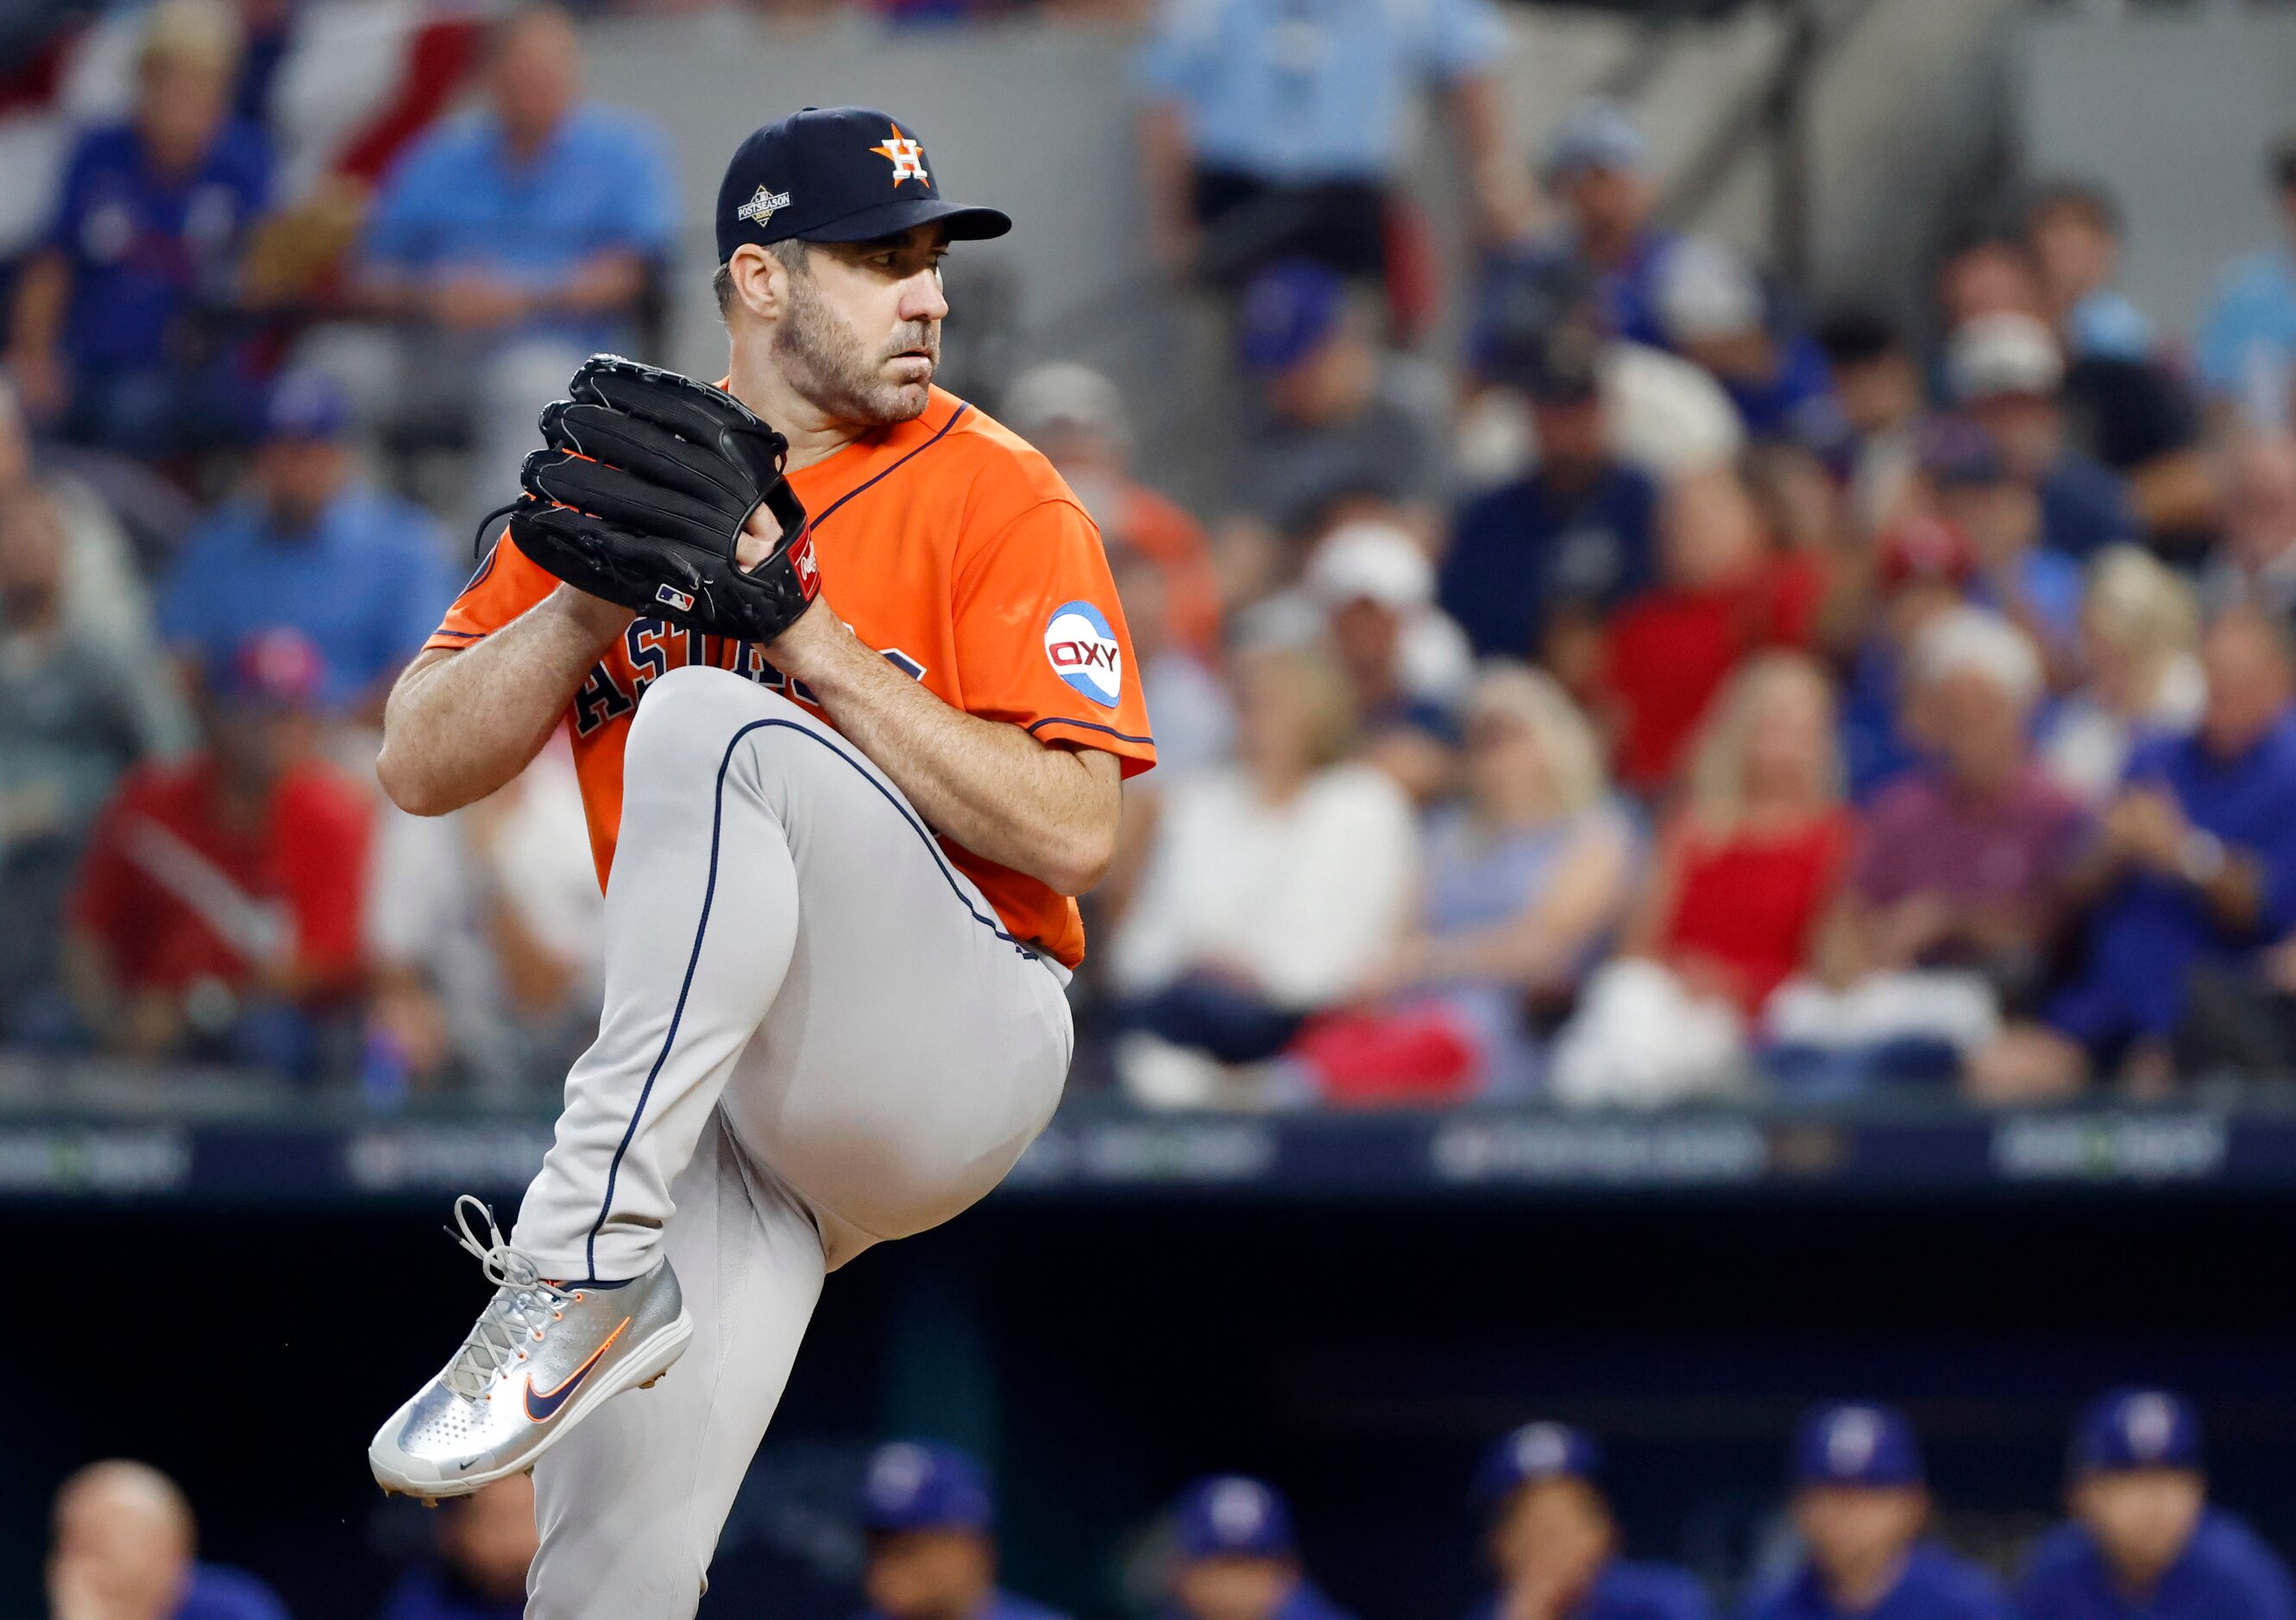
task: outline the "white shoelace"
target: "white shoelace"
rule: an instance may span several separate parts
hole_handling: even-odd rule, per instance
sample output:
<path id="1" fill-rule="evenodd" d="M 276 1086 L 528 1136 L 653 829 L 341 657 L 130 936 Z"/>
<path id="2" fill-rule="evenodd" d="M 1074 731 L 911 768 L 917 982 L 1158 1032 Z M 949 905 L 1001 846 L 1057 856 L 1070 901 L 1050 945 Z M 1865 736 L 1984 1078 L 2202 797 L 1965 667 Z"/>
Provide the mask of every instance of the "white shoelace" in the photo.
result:
<path id="1" fill-rule="evenodd" d="M 572 1293 L 540 1278 L 533 1261 L 511 1248 L 501 1233 L 489 1207 L 472 1194 L 459 1196 L 455 1206 L 455 1228 L 447 1229 L 464 1249 L 478 1258 L 496 1292 L 441 1378 L 454 1393 L 473 1399 L 485 1395 L 501 1370 L 517 1360 L 573 1297 Z M 484 1242 L 473 1230 L 465 1206 L 476 1210 L 486 1225 Z"/>

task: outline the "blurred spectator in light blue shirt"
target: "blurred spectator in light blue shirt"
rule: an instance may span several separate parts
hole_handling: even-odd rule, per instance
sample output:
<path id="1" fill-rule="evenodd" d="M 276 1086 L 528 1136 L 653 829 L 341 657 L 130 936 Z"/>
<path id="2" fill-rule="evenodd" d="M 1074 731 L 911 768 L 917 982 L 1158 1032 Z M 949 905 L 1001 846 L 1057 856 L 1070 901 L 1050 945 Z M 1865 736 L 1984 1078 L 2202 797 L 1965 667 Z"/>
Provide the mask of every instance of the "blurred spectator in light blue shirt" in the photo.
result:
<path id="1" fill-rule="evenodd" d="M 86 1616 L 156 1616 L 164 1620 L 288 1620 L 288 1610 L 266 1585 L 243 1571 L 193 1562 L 196 1528 L 189 1504 L 172 1479 L 143 1463 L 112 1460 L 93 1464 L 70 1477 L 57 1493 L 53 1510 L 53 1547 L 46 1571 L 49 1613 L 59 1617 Z"/>
<path id="2" fill-rule="evenodd" d="M 1388 189 L 1404 158 L 1414 94 L 1426 85 L 1439 89 L 1489 240 L 1505 236 L 1521 189 L 1513 146 L 1505 136 L 1493 69 L 1505 44 L 1504 22 L 1489 0 L 1166 0 L 1137 70 L 1145 105 L 1141 135 L 1153 250 L 1169 270 L 1234 288 L 1265 264 L 1284 258 L 1315 258 L 1351 278 L 1382 279 L 1387 267 Z"/>
<path id="3" fill-rule="evenodd" d="M 238 296 L 238 265 L 249 228 L 269 203 L 272 181 L 270 150 L 260 130 L 231 119 L 230 94 L 242 42 L 238 17 L 217 0 L 166 0 L 152 9 L 140 50 L 134 121 L 88 130 L 70 157 L 46 241 L 32 253 L 19 278 L 5 358 L 30 415 L 58 423 L 65 437 L 146 459 L 166 458 L 231 442 L 249 425 L 255 397 L 245 382 L 226 318 Z"/>
<path id="4" fill-rule="evenodd" d="M 2223 274 L 2197 336 L 2195 357 L 2202 380 L 2215 403 L 2239 410 L 2260 426 L 2274 428 L 2290 425 L 2292 380 L 2296 379 L 2296 251 L 2285 241 L 2233 262 Z M 2284 229 L 2296 233 L 2296 135 L 2284 138 L 2269 156 L 2268 166 Z"/>
<path id="5" fill-rule="evenodd" d="M 275 389 L 249 495 L 221 508 L 188 536 L 161 590 L 158 616 L 162 636 L 195 668 L 238 645 L 256 630 L 286 626 L 301 632 L 324 661 L 320 705 L 340 716 L 376 717 L 390 682 L 431 632 L 455 593 L 443 536 L 426 511 L 366 482 L 343 438 L 346 411 L 340 392 L 323 375 L 308 372 L 292 374 Z"/>
<path id="6" fill-rule="evenodd" d="M 353 385 L 364 416 L 394 433 L 473 444 L 484 483 L 471 516 L 512 483 L 539 405 L 556 395 L 586 354 L 628 346 L 640 302 L 673 243 L 676 192 L 665 137 L 650 121 L 582 101 L 583 51 L 572 21 L 557 7 L 537 4 L 499 23 L 488 69 L 488 106 L 437 127 L 411 147 L 384 179 L 356 258 L 353 295 L 368 314 L 396 323 L 392 329 L 330 329 L 307 353 Z"/>

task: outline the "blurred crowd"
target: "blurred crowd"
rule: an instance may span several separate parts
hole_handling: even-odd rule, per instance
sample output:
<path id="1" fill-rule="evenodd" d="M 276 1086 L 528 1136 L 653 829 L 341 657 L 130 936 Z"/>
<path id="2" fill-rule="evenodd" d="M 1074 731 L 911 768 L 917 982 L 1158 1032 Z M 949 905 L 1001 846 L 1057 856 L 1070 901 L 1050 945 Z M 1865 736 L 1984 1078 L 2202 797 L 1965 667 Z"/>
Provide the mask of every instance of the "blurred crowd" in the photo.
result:
<path id="1" fill-rule="evenodd" d="M 1161 757 L 1130 793 L 1117 871 L 1087 904 L 1095 948 L 1078 986 L 1091 1083 L 1152 1106 L 1440 1103 L 1489 1097 L 1645 1107 L 1699 1097 L 1845 1098 L 1911 1087 L 2005 1104 L 2289 1068 L 2296 1048 L 2296 143 L 2264 156 L 2255 236 L 2194 331 L 2164 331 L 2116 285 L 2121 216 L 2102 180 L 2046 181 L 1972 201 L 1921 308 L 1818 307 L 1736 247 L 1661 223 L 1652 152 L 1629 109 L 1578 105 L 1528 154 L 1506 135 L 1495 78 L 1505 30 L 1488 0 L 1312 14 L 1268 0 L 1177 0 L 1147 25 L 1137 66 L 1145 256 L 1218 346 L 1222 464 L 1191 506 L 1143 479 L 1123 388 L 1071 359 L 995 380 L 981 401 L 1051 456 L 1100 524 L 1117 574 Z M 454 595 L 468 530 L 581 355 L 659 340 L 677 218 L 668 140 L 649 120 L 586 96 L 580 30 L 556 7 L 422 18 L 336 94 L 315 94 L 311 12 L 265 0 L 160 0 L 57 40 L 7 91 L 58 108 L 70 136 L 8 265 L 0 383 L 0 1038 L 34 1052 L 217 1061 L 363 1085 L 379 1108 L 434 1088 L 549 1093 L 595 1014 L 598 896 L 562 746 L 490 800 L 432 822 L 390 809 L 373 783 L 382 695 Z M 1442 245 L 1395 180 L 1423 102 L 1469 181 L 1464 240 Z M 1444 322 L 1446 257 L 1472 267 Z"/>
<path id="2" fill-rule="evenodd" d="M 1726 1604 L 1688 1568 L 1628 1559 L 1609 1501 L 1601 1445 L 1588 1434 L 1559 1422 L 1532 1422 L 1493 1445 L 1470 1484 L 1489 1593 L 1469 1620 L 2289 1620 L 2296 1598 L 2285 1564 L 2238 1516 L 2210 1501 L 2198 1415 L 2172 1391 L 2130 1387 L 2105 1392 L 2081 1413 L 2070 1444 L 2062 1522 L 2033 1538 L 2005 1571 L 1951 1550 L 1935 1533 L 1936 1509 L 1915 1428 L 1894 1407 L 1863 1402 L 1825 1404 L 1805 1414 L 1788 1449 L 1785 1500 L 1767 1519 L 1740 1590 Z M 894 1441 L 868 1457 L 855 1499 L 838 1512 L 859 1531 L 858 1620 L 1063 1620 L 1057 1613 L 1002 1587 L 998 1518 L 986 1472 L 966 1452 L 934 1441 Z M 67 1480 L 53 1505 L 48 1620 L 284 1620 L 288 1610 L 253 1575 L 198 1561 L 191 1509 L 173 1483 L 144 1464 L 109 1460 Z M 1348 1620 L 1348 1610 L 1316 1585 L 1289 1503 L 1275 1485 L 1246 1476 L 1219 1474 L 1193 1482 L 1134 1537 L 1118 1571 L 1137 1612 L 1166 1620 Z M 329 1611 L 383 1620 L 515 1620 L 535 1543 L 532 1483 L 518 1477 L 447 1505 L 436 1519 L 433 1550 L 381 1599 Z"/>

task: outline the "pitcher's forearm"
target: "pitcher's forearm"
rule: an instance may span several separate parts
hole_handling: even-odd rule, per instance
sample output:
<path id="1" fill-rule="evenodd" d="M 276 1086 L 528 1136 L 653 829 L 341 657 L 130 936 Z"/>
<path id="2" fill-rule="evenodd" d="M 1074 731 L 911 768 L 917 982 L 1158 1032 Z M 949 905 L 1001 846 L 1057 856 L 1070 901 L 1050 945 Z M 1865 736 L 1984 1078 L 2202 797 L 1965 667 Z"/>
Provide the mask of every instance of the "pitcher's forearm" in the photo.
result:
<path id="1" fill-rule="evenodd" d="M 398 681 L 386 707 L 378 776 L 395 804 L 414 814 L 441 814 L 487 796 L 516 776 L 542 748 L 603 652 L 627 627 L 633 614 L 562 585 L 525 614 L 467 650 L 427 651 Z"/>

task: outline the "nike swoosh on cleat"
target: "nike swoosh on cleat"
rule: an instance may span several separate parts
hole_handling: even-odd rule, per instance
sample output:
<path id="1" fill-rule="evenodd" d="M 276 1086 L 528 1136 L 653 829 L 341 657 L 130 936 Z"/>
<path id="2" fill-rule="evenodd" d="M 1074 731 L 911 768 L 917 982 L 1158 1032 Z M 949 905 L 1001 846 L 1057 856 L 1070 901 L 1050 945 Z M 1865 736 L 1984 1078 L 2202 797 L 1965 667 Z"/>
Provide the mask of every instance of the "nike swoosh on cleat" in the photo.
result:
<path id="1" fill-rule="evenodd" d="M 554 1418 L 630 1323 L 631 1318 L 626 1317 L 589 1357 L 554 1388 L 546 1392 L 536 1390 L 530 1377 L 524 1398 L 525 1410 L 531 1421 L 541 1424 Z"/>

